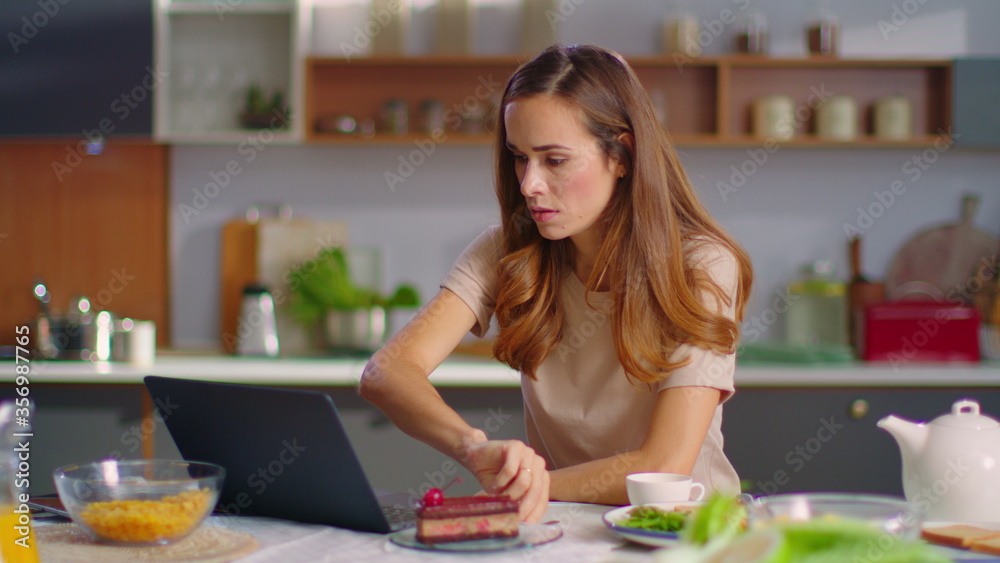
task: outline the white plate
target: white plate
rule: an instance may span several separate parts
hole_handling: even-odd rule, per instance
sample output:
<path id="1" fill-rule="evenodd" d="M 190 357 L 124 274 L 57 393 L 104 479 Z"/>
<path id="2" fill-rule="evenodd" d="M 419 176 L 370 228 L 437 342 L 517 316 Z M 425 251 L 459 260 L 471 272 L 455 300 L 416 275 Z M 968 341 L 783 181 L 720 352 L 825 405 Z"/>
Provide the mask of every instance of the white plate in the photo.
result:
<path id="1" fill-rule="evenodd" d="M 416 538 L 416 527 L 411 527 L 399 530 L 389 535 L 389 539 L 392 543 L 408 548 L 429 551 L 458 552 L 477 552 L 500 551 L 542 545 L 559 539 L 563 534 L 562 528 L 556 523 L 535 524 L 521 523 L 519 529 L 519 536 L 514 538 L 502 538 L 443 543 L 437 544 L 426 544 L 419 542 Z"/>
<path id="2" fill-rule="evenodd" d="M 605 513 L 602 518 L 606 526 L 615 533 L 624 538 L 637 543 L 655 547 L 662 547 L 674 545 L 679 541 L 678 533 L 634 528 L 618 525 L 620 521 L 627 519 L 631 510 L 637 506 L 630 505 L 610 510 Z M 649 506 L 672 512 L 679 506 L 702 506 L 705 501 L 685 501 L 672 503 L 657 503 L 639 506 Z"/>
<path id="3" fill-rule="evenodd" d="M 939 552 L 957 562 L 974 561 L 996 561 L 1000 560 L 997 556 L 993 555 L 977 553 L 969 550 L 954 548 L 931 544 Z M 992 522 L 964 522 L 942 521 L 925 521 L 922 525 L 922 529 L 927 529 L 957 525 L 967 525 L 974 526 L 989 530 L 995 530 L 1000 531 L 1000 523 Z"/>

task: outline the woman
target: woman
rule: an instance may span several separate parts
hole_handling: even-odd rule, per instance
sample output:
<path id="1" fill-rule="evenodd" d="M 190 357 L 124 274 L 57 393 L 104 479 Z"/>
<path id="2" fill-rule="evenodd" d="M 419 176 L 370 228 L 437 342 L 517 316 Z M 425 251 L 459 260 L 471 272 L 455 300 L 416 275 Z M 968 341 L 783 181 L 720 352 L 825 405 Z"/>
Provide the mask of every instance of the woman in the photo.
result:
<path id="1" fill-rule="evenodd" d="M 549 499 L 627 505 L 625 475 L 636 472 L 657 471 L 689 474 L 710 489 L 738 493 L 738 479 L 722 450 L 721 405 L 733 392 L 734 350 L 752 276 L 747 254 L 711 219 L 697 198 L 641 84 L 620 55 L 594 46 L 551 47 L 523 66 L 510 78 L 499 107 L 496 146 L 496 189 L 503 225 L 484 232 L 460 257 L 432 301 L 371 360 L 362 377 L 360 391 L 404 431 L 455 458 L 473 472 L 487 491 L 505 493 L 520 501 L 522 519 L 538 521 Z M 427 378 L 470 330 L 482 337 L 494 315 L 499 325 L 494 356 L 521 372 L 529 446 L 519 441 L 491 441 L 444 403 Z"/>

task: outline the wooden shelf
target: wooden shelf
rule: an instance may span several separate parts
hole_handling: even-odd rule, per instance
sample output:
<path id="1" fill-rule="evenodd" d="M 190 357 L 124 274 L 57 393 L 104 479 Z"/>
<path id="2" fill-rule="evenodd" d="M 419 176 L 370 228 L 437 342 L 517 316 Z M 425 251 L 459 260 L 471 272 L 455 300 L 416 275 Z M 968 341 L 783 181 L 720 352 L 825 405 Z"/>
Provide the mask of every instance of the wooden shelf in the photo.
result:
<path id="1" fill-rule="evenodd" d="M 951 144 L 951 135 L 923 135 L 904 140 L 881 140 L 868 135 L 862 136 L 853 141 L 845 142 L 818 138 L 813 135 L 800 135 L 787 142 L 778 142 L 777 146 L 786 147 L 836 149 L 865 148 L 919 148 L 932 146 L 943 142 Z M 708 144 L 724 147 L 760 147 L 765 141 L 761 139 L 750 135 L 715 136 Z M 677 139 L 676 144 L 683 145 L 682 141 Z"/>
<path id="2" fill-rule="evenodd" d="M 205 132 L 180 132 L 161 135 L 158 140 L 167 143 L 190 144 L 212 144 L 235 145 L 248 141 L 281 144 L 293 144 L 299 141 L 294 134 L 287 129 L 275 130 L 256 130 L 252 129 L 224 130 L 223 129 Z"/>
<path id="3" fill-rule="evenodd" d="M 489 118 L 507 80 L 520 63 L 515 57 L 495 57 L 487 58 L 452 56 L 412 58 L 404 57 L 377 57 L 361 59 L 313 58 L 306 60 L 305 137 L 308 142 L 362 143 L 366 144 L 411 142 L 430 137 L 422 124 L 421 104 L 428 100 L 439 102 L 443 109 L 447 144 L 480 144 L 489 142 L 490 136 L 484 132 Z M 383 107 L 389 100 L 402 100 L 407 106 L 409 134 L 399 135 L 381 133 L 369 138 L 317 131 L 316 124 L 319 119 L 350 116 L 359 122 L 368 119 L 376 121 L 376 131 L 382 129 L 379 117 Z M 465 130 L 468 114 L 477 112 L 487 119 L 483 133 L 471 133 Z"/>
<path id="4" fill-rule="evenodd" d="M 878 147 L 892 148 L 929 146 L 950 134 L 951 60 L 899 59 L 842 59 L 834 57 L 780 58 L 738 56 L 676 60 L 666 56 L 629 58 L 630 64 L 653 98 L 664 104 L 665 122 L 677 146 L 718 147 L 759 146 L 762 142 L 751 135 L 750 109 L 754 99 L 769 94 L 785 94 L 804 108 L 795 138 L 780 146 L 821 148 Z M 306 142 L 346 144 L 405 144 L 428 138 L 427 134 L 392 135 L 380 133 L 368 138 L 316 131 L 317 119 L 348 115 L 358 120 L 377 119 L 382 106 L 389 100 L 402 100 L 408 107 L 410 132 L 421 130 L 420 104 L 429 99 L 439 100 L 453 114 L 444 144 L 489 144 L 491 135 L 466 135 L 457 130 L 462 104 L 493 107 L 510 75 L 525 57 L 433 56 L 423 57 L 392 56 L 357 59 L 331 58 L 310 58 L 306 60 L 304 129 Z M 815 139 L 812 113 L 817 95 L 846 94 L 854 99 L 859 110 L 859 139 L 848 143 Z M 878 98 L 895 94 L 907 96 L 913 109 L 914 137 L 900 141 L 883 141 L 871 137 L 871 107 Z"/>
<path id="5" fill-rule="evenodd" d="M 398 145 L 410 145 L 431 140 L 436 144 L 451 145 L 487 145 L 493 141 L 493 136 L 489 134 L 471 135 L 459 132 L 451 132 L 444 135 L 435 137 L 424 133 L 411 133 L 400 135 L 385 133 L 380 133 L 370 136 L 363 136 L 356 134 L 348 134 L 329 132 L 313 132 L 308 135 L 309 142 L 321 144 Z"/>
<path id="6" fill-rule="evenodd" d="M 216 17 L 230 15 L 290 13 L 295 9 L 291 2 L 274 1 L 246 2 L 235 3 L 231 5 L 225 2 L 172 1 L 166 4 L 165 11 L 170 14 L 210 14 Z"/>

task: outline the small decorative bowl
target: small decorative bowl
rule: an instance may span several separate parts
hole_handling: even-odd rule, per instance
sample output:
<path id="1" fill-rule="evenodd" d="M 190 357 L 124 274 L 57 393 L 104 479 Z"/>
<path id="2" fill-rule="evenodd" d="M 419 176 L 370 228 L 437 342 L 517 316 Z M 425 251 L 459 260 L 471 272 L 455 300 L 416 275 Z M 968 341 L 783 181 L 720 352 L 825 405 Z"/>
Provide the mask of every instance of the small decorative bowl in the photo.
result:
<path id="1" fill-rule="evenodd" d="M 919 536 L 923 515 L 919 513 L 904 499 L 890 496 L 842 493 L 802 493 L 774 495 L 757 499 L 751 507 L 750 514 L 751 527 L 757 528 L 779 523 L 805 521 L 817 519 L 842 519 L 868 524 L 874 529 L 889 533 L 898 538 L 915 539 Z"/>
<path id="2" fill-rule="evenodd" d="M 54 479 L 59 496 L 71 518 L 79 527 L 100 542 L 127 545 L 163 545 L 181 540 L 197 529 L 215 506 L 225 475 L 224 468 L 215 464 L 174 460 L 146 460 L 124 461 L 109 460 L 92 463 L 62 466 L 54 471 Z"/>

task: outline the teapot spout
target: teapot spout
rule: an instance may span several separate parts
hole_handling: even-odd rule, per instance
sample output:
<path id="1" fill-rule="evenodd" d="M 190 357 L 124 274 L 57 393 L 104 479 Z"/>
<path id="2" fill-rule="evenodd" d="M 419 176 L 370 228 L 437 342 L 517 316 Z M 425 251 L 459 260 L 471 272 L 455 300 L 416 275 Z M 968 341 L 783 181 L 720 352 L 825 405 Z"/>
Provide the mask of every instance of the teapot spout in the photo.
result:
<path id="1" fill-rule="evenodd" d="M 877 421 L 877 425 L 894 437 L 904 457 L 909 458 L 920 455 L 925 446 L 929 430 L 925 423 L 917 423 L 891 415 Z"/>

